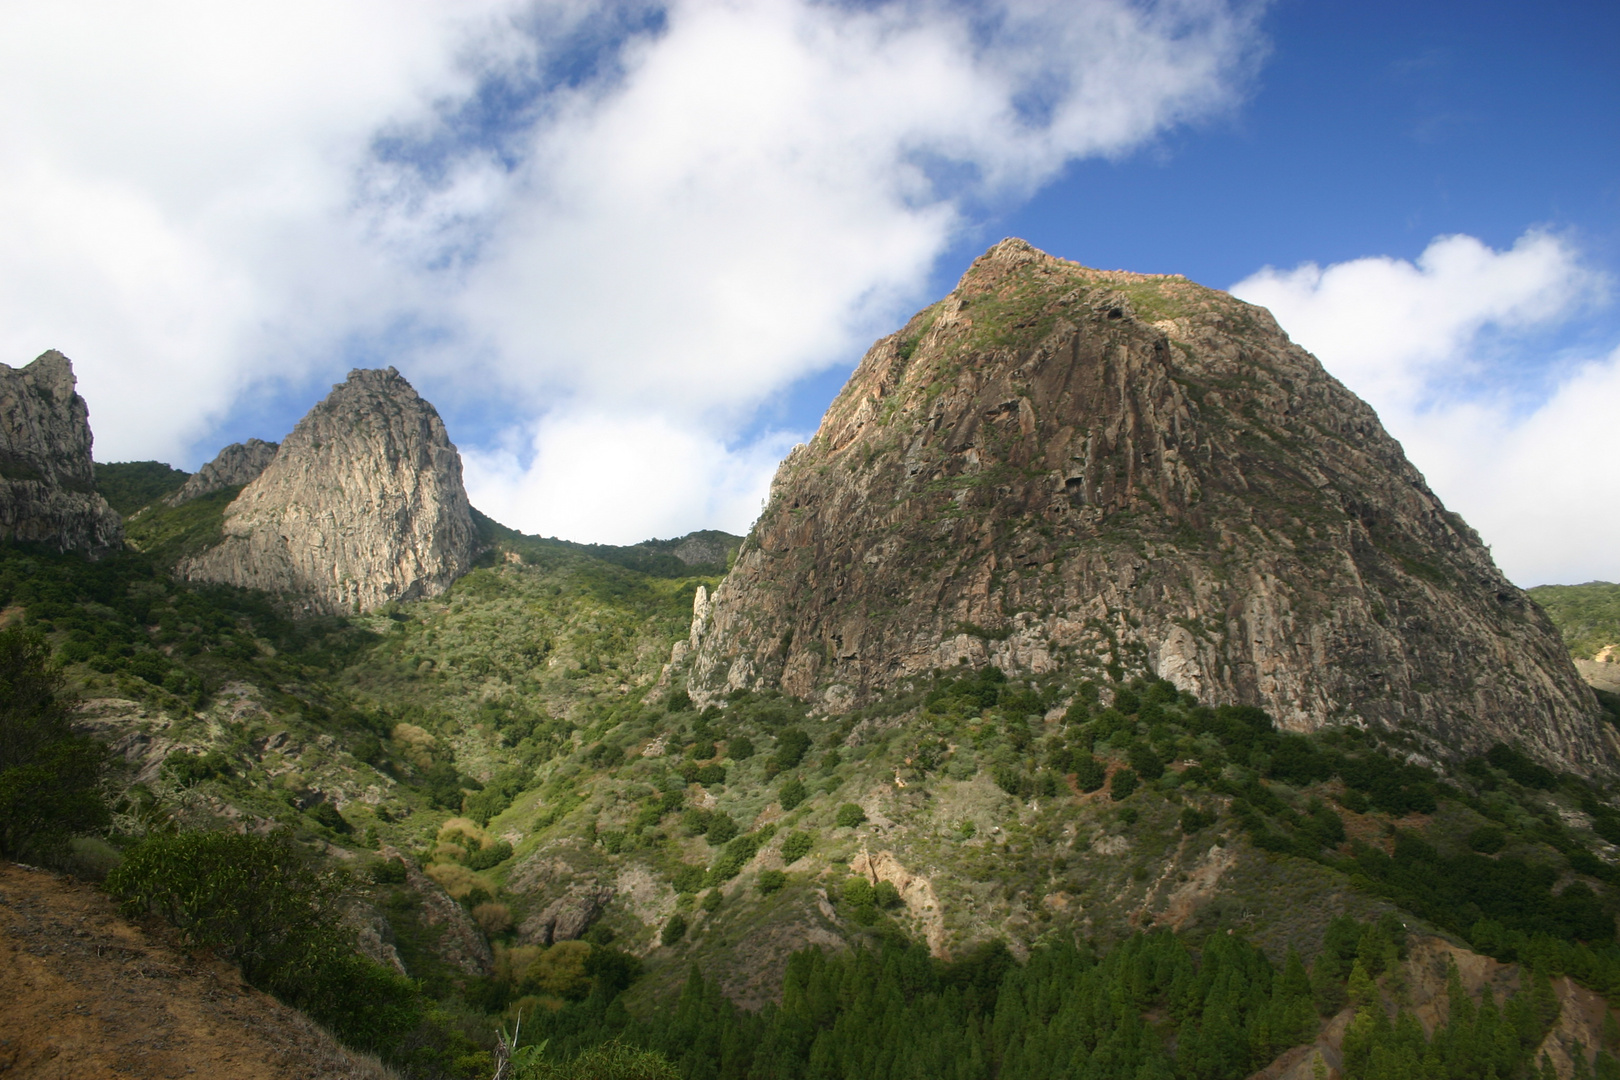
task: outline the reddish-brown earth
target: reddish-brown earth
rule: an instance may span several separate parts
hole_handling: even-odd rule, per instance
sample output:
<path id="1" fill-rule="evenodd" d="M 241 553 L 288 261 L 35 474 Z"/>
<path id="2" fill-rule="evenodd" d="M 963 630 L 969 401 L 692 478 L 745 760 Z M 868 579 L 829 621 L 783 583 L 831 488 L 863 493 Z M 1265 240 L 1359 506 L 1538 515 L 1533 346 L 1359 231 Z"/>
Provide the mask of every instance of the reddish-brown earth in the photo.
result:
<path id="1" fill-rule="evenodd" d="M 120 917 L 113 901 L 92 885 L 44 871 L 0 861 L 0 1075 L 7 1080 L 87 1080 L 104 1077 L 161 1078 L 198 1077 L 213 1080 L 383 1080 L 392 1074 L 373 1060 L 351 1053 L 300 1013 L 245 985 L 236 970 L 208 956 L 188 954 L 162 929 L 138 926 Z"/>

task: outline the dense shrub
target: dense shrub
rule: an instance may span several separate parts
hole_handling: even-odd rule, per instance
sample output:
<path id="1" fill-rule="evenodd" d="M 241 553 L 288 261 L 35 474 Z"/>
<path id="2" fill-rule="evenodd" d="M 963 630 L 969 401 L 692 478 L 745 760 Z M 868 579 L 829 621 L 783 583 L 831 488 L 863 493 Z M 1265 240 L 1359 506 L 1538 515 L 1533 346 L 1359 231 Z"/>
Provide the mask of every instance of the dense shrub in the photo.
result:
<path id="1" fill-rule="evenodd" d="M 505 840 L 498 840 L 489 845 L 470 852 L 465 864 L 474 871 L 480 871 L 492 868 L 512 857 L 514 850 L 512 844 Z"/>
<path id="2" fill-rule="evenodd" d="M 1484 757 L 1488 763 L 1506 773 L 1511 779 L 1526 787 L 1550 791 L 1558 786 L 1557 776 L 1550 770 L 1538 764 L 1519 751 L 1498 742 L 1490 748 Z"/>
<path id="3" fill-rule="evenodd" d="M 151 837 L 134 846 L 107 879 L 107 889 L 122 900 L 127 913 L 159 915 L 178 928 L 190 946 L 208 948 L 240 968 L 248 982 L 305 1011 L 352 1044 L 369 1049 L 383 1048 L 423 1022 L 422 1005 L 412 982 L 356 954 L 341 922 L 346 903 L 335 876 L 316 871 L 284 840 L 231 833 L 191 832 Z"/>
<path id="4" fill-rule="evenodd" d="M 734 819 L 722 812 L 714 812 L 709 817 L 706 835 L 708 842 L 715 846 L 721 846 L 729 842 L 739 834 L 740 830 Z"/>
<path id="5" fill-rule="evenodd" d="M 671 946 L 684 939 L 687 932 L 687 921 L 683 914 L 677 912 L 671 916 L 662 929 L 660 936 L 661 943 L 665 946 Z"/>
<path id="6" fill-rule="evenodd" d="M 758 881 L 758 889 L 761 895 L 768 896 L 785 887 L 787 880 L 786 874 L 782 870 L 773 870 L 761 871 Z"/>
<path id="7" fill-rule="evenodd" d="M 506 810 L 527 785 L 530 777 L 529 771 L 518 767 L 509 767 L 498 771 L 482 789 L 465 797 L 463 804 L 463 813 L 483 827 L 488 825 L 490 820 Z"/>
<path id="8" fill-rule="evenodd" d="M 852 803 L 845 803 L 838 809 L 836 817 L 836 825 L 841 828 L 856 828 L 867 820 L 867 816 L 860 806 Z"/>
<path id="9" fill-rule="evenodd" d="M 1073 770 L 1077 785 L 1082 792 L 1093 792 L 1099 790 L 1105 782 L 1107 777 L 1105 765 L 1090 754 L 1075 756 Z"/>
<path id="10" fill-rule="evenodd" d="M 1113 800 L 1122 801 L 1130 797 L 1135 791 L 1138 785 L 1138 778 L 1136 773 L 1128 768 L 1122 768 L 1115 771 L 1109 784 L 1110 795 Z"/>
<path id="11" fill-rule="evenodd" d="M 803 802 L 807 795 L 805 786 L 798 777 L 794 776 L 783 782 L 778 789 L 778 801 L 784 811 L 789 811 L 795 808 Z"/>
<path id="12" fill-rule="evenodd" d="M 786 864 L 791 864 L 808 855 L 814 845 L 813 837 L 809 833 L 801 831 L 796 831 L 789 834 L 783 841 L 780 848 L 781 857 Z"/>
<path id="13" fill-rule="evenodd" d="M 772 776 L 795 767 L 801 762 L 811 746 L 811 739 L 803 730 L 796 728 L 788 728 L 780 732 L 777 737 L 775 750 L 767 762 L 767 775 Z"/>
<path id="14" fill-rule="evenodd" d="M 99 789 L 107 754 L 101 744 L 71 731 L 72 697 L 65 692 L 62 671 L 50 662 L 48 647 L 40 635 L 12 628 L 0 631 L 0 853 L 19 858 L 55 858 L 71 836 L 104 829 L 110 819 Z"/>

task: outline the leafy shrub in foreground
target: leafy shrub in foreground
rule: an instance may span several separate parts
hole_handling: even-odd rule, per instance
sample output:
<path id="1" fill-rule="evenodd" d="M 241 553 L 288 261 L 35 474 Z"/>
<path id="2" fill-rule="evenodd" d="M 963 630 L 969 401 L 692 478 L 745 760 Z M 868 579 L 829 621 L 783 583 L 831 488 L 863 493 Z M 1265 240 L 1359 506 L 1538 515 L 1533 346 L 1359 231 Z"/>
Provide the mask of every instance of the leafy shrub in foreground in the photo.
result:
<path id="1" fill-rule="evenodd" d="M 681 1075 L 667 1060 L 655 1052 L 633 1048 L 618 1042 L 612 1042 L 591 1049 L 564 1063 L 554 1063 L 543 1060 L 543 1049 L 531 1046 L 522 1047 L 513 1056 L 512 1080 L 676 1080 Z"/>
<path id="2" fill-rule="evenodd" d="M 384 1048 L 423 1022 L 422 1005 L 413 983 L 355 953 L 341 926 L 343 899 L 336 877 L 313 870 L 285 840 L 230 833 L 190 832 L 150 837 L 130 850 L 121 866 L 108 875 L 106 886 L 130 915 L 157 914 L 178 928 L 189 946 L 213 949 L 220 957 L 239 966 L 248 982 L 307 1012 L 351 1044 L 368 1049 Z"/>
<path id="3" fill-rule="evenodd" d="M 73 733 L 70 726 L 71 696 L 64 692 L 64 676 L 51 661 L 48 647 L 41 635 L 16 629 L 0 630 L 0 852 L 16 857 L 48 857 L 60 850 L 71 836 L 105 828 L 109 818 L 99 787 L 106 760 L 106 750 L 94 740 Z"/>

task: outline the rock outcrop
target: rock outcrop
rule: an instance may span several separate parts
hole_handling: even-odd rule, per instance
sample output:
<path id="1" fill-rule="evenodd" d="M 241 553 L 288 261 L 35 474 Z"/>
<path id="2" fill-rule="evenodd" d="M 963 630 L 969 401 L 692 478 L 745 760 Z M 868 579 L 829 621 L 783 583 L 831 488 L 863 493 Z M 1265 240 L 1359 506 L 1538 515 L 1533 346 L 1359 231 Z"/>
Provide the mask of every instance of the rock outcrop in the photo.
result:
<path id="1" fill-rule="evenodd" d="M 871 348 L 807 445 L 796 448 L 778 470 L 767 506 L 699 625 L 689 679 L 693 699 L 707 704 L 731 689 L 776 686 L 835 710 L 865 701 L 875 690 L 955 664 L 996 665 L 1011 673 L 1091 671 L 1098 680 L 1150 671 L 1211 702 L 1260 704 L 1292 731 L 1348 722 L 1407 732 L 1420 752 L 1439 759 L 1514 740 L 1544 760 L 1581 772 L 1613 766 L 1614 748 L 1594 702 L 1544 613 L 1501 574 L 1472 528 L 1444 508 L 1371 410 L 1286 337 L 1267 311 L 1177 277 L 1090 270 L 1008 239 L 974 262 L 953 293 Z"/>
<path id="2" fill-rule="evenodd" d="M 392 368 L 354 371 L 298 424 L 269 463 L 226 509 L 221 543 L 179 563 L 178 572 L 190 579 L 229 583 L 297 597 L 308 610 L 337 613 L 371 610 L 388 602 L 438 594 L 469 568 L 475 551 L 475 534 L 458 455 L 437 412 Z"/>
<path id="3" fill-rule="evenodd" d="M 250 438 L 246 443 L 234 443 L 221 450 L 218 455 L 189 478 L 183 486 L 163 500 L 169 507 L 176 507 L 193 499 L 233 486 L 244 486 L 258 477 L 274 458 L 279 448 L 279 444 Z"/>
<path id="4" fill-rule="evenodd" d="M 19 370 L 0 363 L 0 539 L 48 544 L 62 550 L 74 550 L 96 555 L 123 546 L 122 519 L 95 490 L 92 439 L 86 402 L 76 391 L 76 379 L 69 358 L 52 349 Z"/>

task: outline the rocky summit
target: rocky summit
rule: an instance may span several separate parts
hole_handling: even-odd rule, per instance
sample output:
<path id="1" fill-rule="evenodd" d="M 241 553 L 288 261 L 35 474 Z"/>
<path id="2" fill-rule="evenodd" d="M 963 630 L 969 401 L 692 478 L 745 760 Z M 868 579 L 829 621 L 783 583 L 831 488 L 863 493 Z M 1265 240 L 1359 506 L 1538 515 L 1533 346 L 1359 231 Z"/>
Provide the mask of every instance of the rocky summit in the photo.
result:
<path id="1" fill-rule="evenodd" d="M 19 370 L 0 364 L 0 539 L 44 543 L 62 550 L 75 550 L 97 555 L 123 546 L 122 519 L 96 491 L 87 403 L 78 395 L 71 360 L 52 349 Z"/>
<path id="2" fill-rule="evenodd" d="M 183 486 L 162 500 L 167 506 L 176 507 L 197 498 L 228 487 L 246 485 L 258 477 L 274 458 L 279 448 L 278 444 L 254 438 L 227 446 L 212 460 L 187 479 Z"/>
<path id="3" fill-rule="evenodd" d="M 1097 271 L 1006 239 L 973 263 L 954 291 L 871 348 L 809 442 L 780 465 L 768 503 L 731 572 L 697 620 L 690 682 L 694 699 L 709 703 L 736 689 L 776 688 L 840 711 L 908 678 L 963 664 L 1025 675 L 1088 667 L 1104 678 L 1153 673 L 1208 702 L 1262 705 L 1291 731 L 1350 724 L 1406 734 L 1417 753 L 1444 760 L 1506 740 L 1579 773 L 1613 764 L 1614 739 L 1545 614 L 1499 572 L 1476 533 L 1436 497 L 1370 408 L 1285 335 L 1267 311 L 1179 277 Z"/>
<path id="4" fill-rule="evenodd" d="M 476 540 L 459 457 L 438 414 L 393 367 L 385 370 L 355 370 L 299 423 L 270 461 L 225 510 L 222 542 L 179 563 L 178 573 L 193 580 L 222 582 L 296 596 L 310 610 L 337 613 L 368 611 L 389 602 L 439 594 L 470 567 Z"/>

